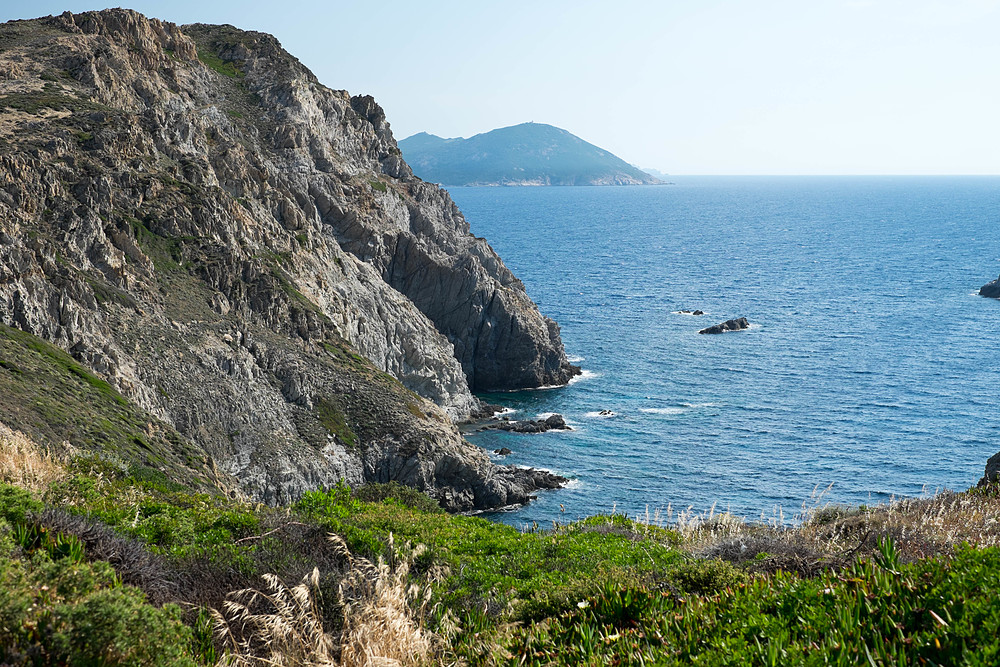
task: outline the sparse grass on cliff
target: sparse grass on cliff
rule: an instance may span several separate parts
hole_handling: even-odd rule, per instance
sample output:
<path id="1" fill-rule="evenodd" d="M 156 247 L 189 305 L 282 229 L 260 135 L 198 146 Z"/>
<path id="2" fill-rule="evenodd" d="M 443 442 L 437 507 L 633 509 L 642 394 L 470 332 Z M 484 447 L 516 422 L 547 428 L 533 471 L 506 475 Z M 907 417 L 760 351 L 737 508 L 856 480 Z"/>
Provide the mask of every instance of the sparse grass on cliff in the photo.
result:
<path id="1" fill-rule="evenodd" d="M 28 489 L 35 492 L 43 491 L 51 484 L 63 478 L 66 473 L 64 466 L 50 452 L 46 452 L 32 440 L 19 431 L 13 431 L 0 421 L 0 483 L 9 484 Z"/>
<path id="2" fill-rule="evenodd" d="M 137 474 L 158 475 L 194 488 L 212 488 L 211 473 L 207 468 L 204 455 L 170 427 L 132 405 L 105 381 L 95 375 L 63 350 L 21 330 L 0 324 L 0 421 L 34 441 L 55 447 L 67 441 L 76 449 L 117 460 Z"/>

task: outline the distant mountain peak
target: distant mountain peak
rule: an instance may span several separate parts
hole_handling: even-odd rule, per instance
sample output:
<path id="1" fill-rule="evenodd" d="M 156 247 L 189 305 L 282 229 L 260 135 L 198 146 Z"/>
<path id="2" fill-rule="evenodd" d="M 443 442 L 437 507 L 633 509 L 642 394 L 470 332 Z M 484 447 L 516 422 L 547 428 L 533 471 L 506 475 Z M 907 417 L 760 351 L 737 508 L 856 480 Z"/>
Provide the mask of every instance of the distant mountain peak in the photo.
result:
<path id="1" fill-rule="evenodd" d="M 422 131 L 399 142 L 399 148 L 416 175 L 427 181 L 456 186 L 467 185 L 632 185 L 661 183 L 659 179 L 627 163 L 608 151 L 589 143 L 564 129 L 552 125 L 531 121 L 496 129 L 467 138 L 444 139 Z"/>

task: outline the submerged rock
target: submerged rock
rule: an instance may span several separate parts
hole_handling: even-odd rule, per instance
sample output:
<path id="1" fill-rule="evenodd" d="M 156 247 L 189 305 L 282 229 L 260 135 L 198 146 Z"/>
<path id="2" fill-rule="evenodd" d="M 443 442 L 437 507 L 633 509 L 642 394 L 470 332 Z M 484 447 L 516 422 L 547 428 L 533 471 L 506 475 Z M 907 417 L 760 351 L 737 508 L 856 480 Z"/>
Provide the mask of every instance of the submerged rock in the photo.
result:
<path id="1" fill-rule="evenodd" d="M 735 319 L 731 319 L 719 324 L 708 327 L 699 331 L 698 334 L 718 334 L 733 331 L 745 330 L 750 327 L 748 320 L 744 317 Z"/>
<path id="2" fill-rule="evenodd" d="M 703 310 L 688 310 L 687 309 L 676 311 L 680 314 L 686 314 L 696 316 L 701 316 L 705 314 Z"/>
<path id="3" fill-rule="evenodd" d="M 998 278 L 982 286 L 979 292 L 981 296 L 992 298 L 1000 298 L 1000 276 Z"/>

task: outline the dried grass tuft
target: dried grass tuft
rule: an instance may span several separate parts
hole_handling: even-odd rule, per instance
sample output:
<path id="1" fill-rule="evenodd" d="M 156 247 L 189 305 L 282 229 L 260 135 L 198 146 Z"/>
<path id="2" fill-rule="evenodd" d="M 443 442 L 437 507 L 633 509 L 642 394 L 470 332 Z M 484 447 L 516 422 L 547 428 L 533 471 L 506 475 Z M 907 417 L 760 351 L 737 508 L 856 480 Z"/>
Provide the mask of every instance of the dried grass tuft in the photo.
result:
<path id="1" fill-rule="evenodd" d="M 60 480 L 66 475 L 66 471 L 60 461 L 21 432 L 12 430 L 0 421 L 0 482 L 15 485 L 36 492 L 42 492 L 53 482 Z"/>
<path id="2" fill-rule="evenodd" d="M 335 665 L 334 641 L 324 630 L 318 602 L 319 571 L 315 568 L 299 585 L 289 588 L 275 575 L 264 575 L 267 592 L 249 588 L 231 592 L 223 606 L 224 612 L 211 609 L 217 636 L 229 651 L 219 665 L 269 665 L 308 666 Z"/>
<path id="3" fill-rule="evenodd" d="M 330 535 L 335 550 L 349 565 L 338 589 L 339 606 L 343 614 L 343 625 L 338 637 L 325 628 L 320 599 L 320 574 L 317 568 L 297 586 L 289 588 L 276 575 L 265 575 L 266 592 L 250 588 L 230 592 L 221 612 L 212 610 L 216 634 L 228 652 L 219 665 L 248 666 L 277 665 L 311 667 L 333 665 L 352 667 L 381 667 L 417 665 L 429 661 L 437 646 L 437 638 L 422 625 L 429 612 L 431 588 L 409 583 L 409 565 L 422 551 L 421 546 L 406 555 L 394 548 L 390 534 L 388 559 L 380 557 L 376 562 L 352 555 L 341 537 Z"/>
<path id="4" fill-rule="evenodd" d="M 748 521 L 727 512 L 716 512 L 715 507 L 697 514 L 690 508 L 676 513 L 669 504 L 665 510 L 634 517 L 641 524 L 670 528 L 680 534 L 682 547 L 695 555 L 720 558 L 758 572 L 791 571 L 808 577 L 828 569 L 839 569 L 858 559 L 872 555 L 880 538 L 890 537 L 899 550 L 901 560 L 906 562 L 950 552 L 960 544 L 966 543 L 980 547 L 1000 546 L 1000 485 L 958 493 L 946 491 L 919 498 L 895 499 L 883 504 L 854 507 L 836 506 L 823 502 L 830 488 L 815 491 L 798 512 L 788 515 L 776 507 L 771 517 L 762 516 L 756 521 Z"/>
<path id="5" fill-rule="evenodd" d="M 331 535 L 331 540 L 340 547 L 351 564 L 351 568 L 340 586 L 339 593 L 345 619 L 341 642 L 341 665 L 348 667 L 380 667 L 417 665 L 427 661 L 435 650 L 435 636 L 423 627 L 421 622 L 429 613 L 431 588 L 409 583 L 409 566 L 424 550 L 422 544 L 403 558 L 395 548 L 390 533 L 389 546 L 389 561 L 380 557 L 376 563 L 352 556 L 341 538 Z"/>

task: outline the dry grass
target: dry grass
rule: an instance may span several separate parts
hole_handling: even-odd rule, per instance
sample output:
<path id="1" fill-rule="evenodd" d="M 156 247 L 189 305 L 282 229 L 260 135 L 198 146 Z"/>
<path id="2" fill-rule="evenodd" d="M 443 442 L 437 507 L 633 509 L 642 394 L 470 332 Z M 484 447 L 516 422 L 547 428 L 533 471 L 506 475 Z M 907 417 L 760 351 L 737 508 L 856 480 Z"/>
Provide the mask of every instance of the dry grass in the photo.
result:
<path id="1" fill-rule="evenodd" d="M 695 555 L 718 558 L 747 566 L 751 571 L 768 572 L 783 570 L 810 576 L 827 569 L 839 569 L 859 558 L 873 554 L 880 538 L 891 537 L 905 562 L 951 552 L 958 545 L 964 543 L 980 547 L 1000 546 L 1000 486 L 957 493 L 946 491 L 928 497 L 894 500 L 886 504 L 851 508 L 826 504 L 822 501 L 829 489 L 814 494 L 796 513 L 787 516 L 777 507 L 771 517 L 762 516 L 758 521 L 748 521 L 727 512 L 716 512 L 714 507 L 706 512 L 696 513 L 689 508 L 676 513 L 669 505 L 665 510 L 634 517 L 638 523 L 671 529 L 680 534 L 682 547 Z"/>
<path id="2" fill-rule="evenodd" d="M 217 634 L 229 652 L 219 665 L 335 665 L 335 642 L 324 630 L 318 601 L 319 573 L 315 568 L 299 585 L 289 588 L 276 575 L 263 575 L 269 592 L 248 588 L 231 593 L 224 605 L 224 613 L 212 610 Z"/>
<path id="3" fill-rule="evenodd" d="M 421 620 L 428 616 L 431 593 L 429 585 L 423 591 L 415 584 L 409 584 L 409 565 L 422 551 L 422 545 L 402 559 L 394 548 L 390 534 L 389 546 L 390 562 L 380 557 L 377 563 L 353 557 L 339 537 L 332 536 L 331 540 L 339 545 L 350 560 L 351 568 L 340 587 L 340 600 L 343 605 L 345 618 L 342 639 L 341 665 L 348 667 L 370 667 L 396 665 L 417 665 L 428 661 L 435 648 L 435 637 L 421 626 Z"/>
<path id="4" fill-rule="evenodd" d="M 35 492 L 42 492 L 53 482 L 63 478 L 67 472 L 60 461 L 21 432 L 12 430 L 0 421 L 0 482 L 19 486 Z"/>
<path id="5" fill-rule="evenodd" d="M 320 576 L 317 568 L 297 586 L 289 588 L 276 575 L 265 575 L 266 592 L 248 588 L 230 593 L 222 611 L 213 610 L 216 632 L 228 652 L 219 665 L 253 665 L 379 667 L 416 665 L 428 662 L 434 653 L 438 639 L 421 625 L 429 610 L 430 590 L 409 583 L 409 565 L 420 552 L 420 547 L 404 557 L 394 548 L 390 535 L 389 561 L 380 557 L 375 563 L 351 554 L 340 537 L 329 537 L 348 564 L 348 569 L 338 589 L 339 604 L 343 614 L 343 626 L 338 636 L 325 627 L 320 603 Z"/>

